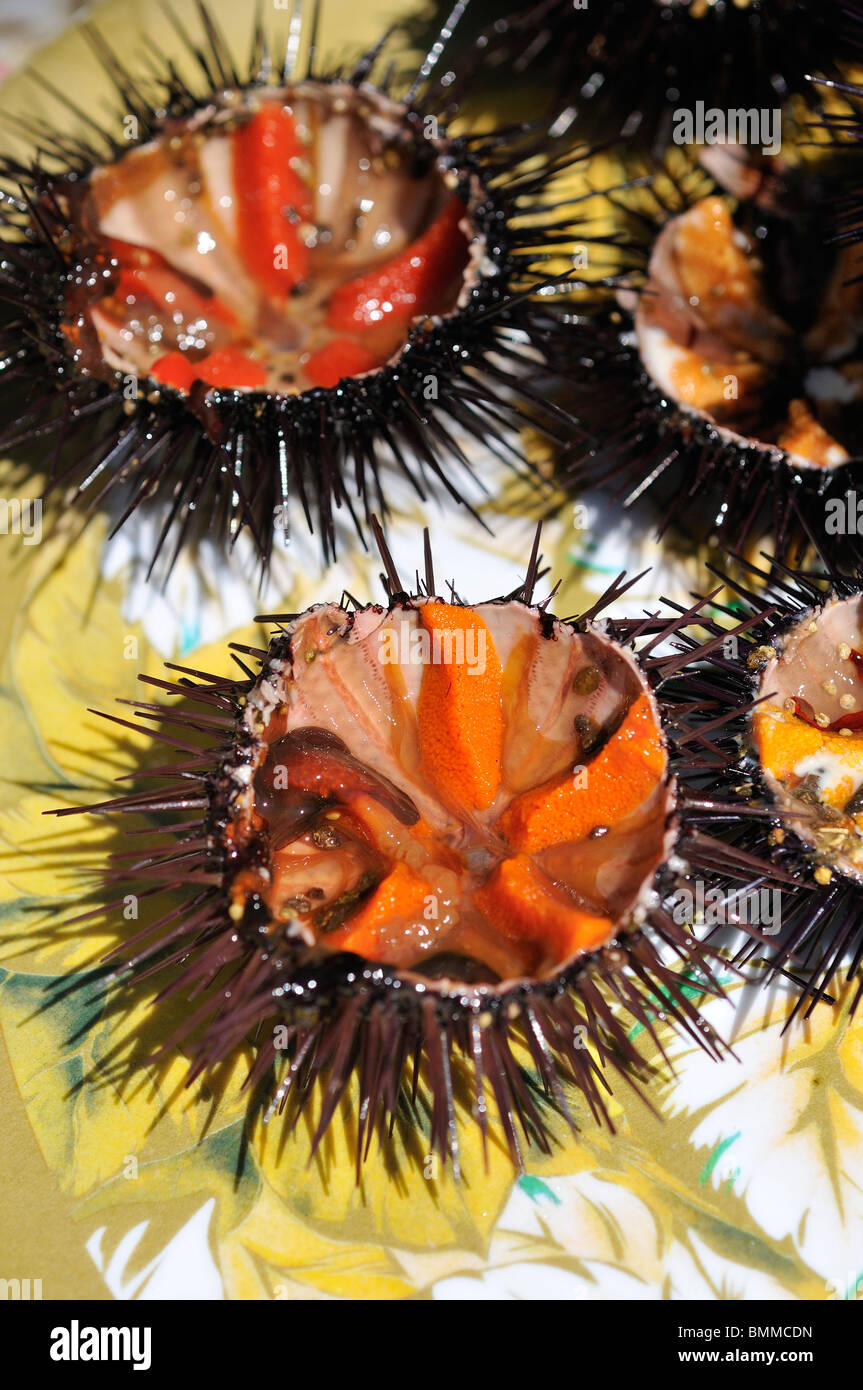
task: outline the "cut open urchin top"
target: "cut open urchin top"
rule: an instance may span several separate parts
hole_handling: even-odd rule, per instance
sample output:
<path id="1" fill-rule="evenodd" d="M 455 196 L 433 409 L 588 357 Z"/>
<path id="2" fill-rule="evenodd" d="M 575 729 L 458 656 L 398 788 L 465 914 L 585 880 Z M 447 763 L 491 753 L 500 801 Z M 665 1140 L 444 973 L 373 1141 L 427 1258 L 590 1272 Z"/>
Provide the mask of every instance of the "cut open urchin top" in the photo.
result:
<path id="1" fill-rule="evenodd" d="M 65 105 L 69 130 L 21 116 L 17 124 L 40 151 L 34 163 L 5 159 L 0 281 L 8 315 L 0 331 L 1 385 L 10 401 L 27 394 L 2 446 L 45 447 L 50 488 L 91 508 L 107 505 L 117 526 L 138 506 L 159 498 L 166 505 L 161 545 L 173 551 L 197 530 L 230 538 L 247 528 L 265 562 L 297 512 L 320 532 L 325 555 L 332 554 L 340 508 L 361 531 L 371 510 L 386 507 L 386 475 L 405 475 L 420 498 L 433 483 L 461 501 L 473 444 L 491 450 L 512 468 L 524 468 L 515 432 L 527 419 L 556 438 L 568 421 L 545 387 L 549 373 L 570 371 L 554 297 L 536 294 L 548 278 L 547 256 L 568 239 L 569 212 L 548 191 L 560 169 L 553 138 L 528 127 L 450 133 L 457 110 L 446 94 L 452 74 L 438 69 L 451 26 L 413 76 L 399 77 L 378 45 L 351 65 L 322 71 L 315 52 L 314 19 L 298 9 L 283 62 L 276 60 L 261 24 L 254 26 L 250 58 L 238 64 L 203 6 L 201 41 L 180 30 L 180 42 L 198 66 L 197 79 L 186 84 L 167 60 L 160 76 L 128 71 L 94 28 L 88 34 L 121 99 L 116 120 L 104 128 L 71 98 L 48 88 Z"/>
<path id="2" fill-rule="evenodd" d="M 359 1168 L 378 1122 L 383 1134 L 420 1079 L 429 1090 L 430 1147 L 459 1164 L 455 1102 L 462 1092 L 484 1134 L 495 1109 L 513 1159 L 520 1163 L 523 1142 L 550 1142 L 542 1106 L 552 1102 L 574 1127 L 570 1090 L 580 1090 L 596 1119 L 609 1118 L 604 1098 L 614 1070 L 642 1073 L 630 1027 L 674 1024 L 719 1056 L 722 1044 L 703 1026 L 691 990 L 717 988 L 707 958 L 672 901 L 702 878 L 719 890 L 765 880 L 765 863 L 716 841 L 710 826 L 728 814 L 728 803 L 688 795 L 678 779 L 699 751 L 680 708 L 662 695 L 665 681 L 710 650 L 689 634 L 698 612 L 600 621 L 602 607 L 626 588 L 618 582 L 590 613 L 562 622 L 533 598 L 540 565 L 536 545 L 523 584 L 503 598 L 476 605 L 438 595 L 427 549 L 424 584 L 407 594 L 381 539 L 388 597 L 383 605 L 322 604 L 282 619 L 268 648 L 245 652 L 261 664 L 238 682 L 189 671 L 179 684 L 155 683 L 187 698 L 180 709 L 138 706 L 180 758 L 157 771 L 158 786 L 88 809 L 99 814 L 168 816 L 151 849 L 121 853 L 108 881 L 131 891 L 172 895 L 162 916 L 115 949 L 109 995 L 126 979 L 161 982 L 160 1000 L 195 1001 L 162 1049 L 182 1045 L 194 1076 L 213 1070 L 250 1042 L 257 1052 L 248 1083 L 252 1106 L 316 1108 L 315 1147 L 348 1086 L 360 1086 Z"/>
<path id="3" fill-rule="evenodd" d="M 592 358 L 595 389 L 578 411 L 584 437 L 573 444 L 571 480 L 577 485 L 600 481 L 612 486 L 627 506 L 648 491 L 659 499 L 661 526 L 682 522 L 702 535 L 721 537 L 737 551 L 769 527 L 777 555 L 787 557 L 814 535 L 844 545 L 834 514 L 860 477 L 863 454 L 863 395 L 861 389 L 863 318 L 857 249 L 830 245 L 823 209 L 841 177 L 841 166 L 819 168 L 754 157 L 733 145 L 702 153 L 702 165 L 669 163 L 637 189 L 611 188 L 608 195 L 635 234 L 622 260 L 616 291 L 597 296 L 572 327 L 583 354 Z"/>
<path id="4" fill-rule="evenodd" d="M 714 743 L 713 782 L 720 793 L 736 796 L 744 816 L 730 818 L 721 833 L 735 848 L 766 857 L 790 879 L 782 894 L 781 931 L 767 936 L 740 922 L 752 940 L 740 952 L 741 961 L 758 956 L 768 965 L 768 976 L 784 973 L 801 987 L 795 1011 L 809 1013 L 843 976 L 857 983 L 852 1012 L 863 994 L 859 973 L 863 944 L 860 922 L 863 884 L 863 588 L 859 569 L 826 565 L 818 570 L 800 570 L 774 564 L 771 571 L 740 561 L 736 575 L 722 575 L 735 595 L 733 618 L 744 616 L 749 627 L 743 640 L 732 642 L 699 678 L 684 672 L 677 691 L 678 699 L 697 698 L 705 748 Z"/>

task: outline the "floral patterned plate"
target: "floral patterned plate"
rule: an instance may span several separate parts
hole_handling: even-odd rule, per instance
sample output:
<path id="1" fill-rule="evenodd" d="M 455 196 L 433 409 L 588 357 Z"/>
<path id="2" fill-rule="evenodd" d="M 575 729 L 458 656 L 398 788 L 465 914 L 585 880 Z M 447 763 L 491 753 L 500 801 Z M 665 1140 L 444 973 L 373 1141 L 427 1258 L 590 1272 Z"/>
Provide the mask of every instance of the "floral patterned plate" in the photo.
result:
<path id="1" fill-rule="evenodd" d="M 736 1059 L 717 1065 L 678 1040 L 663 1037 L 675 1069 L 673 1078 L 647 1035 L 640 1040 L 655 1069 L 649 1108 L 624 1086 L 613 1102 L 614 1136 L 582 1115 L 578 1141 L 562 1131 L 552 1156 L 532 1156 L 524 1176 L 515 1174 L 502 1147 L 493 1143 L 487 1170 L 467 1128 L 464 1182 L 455 1186 L 416 1145 L 385 1163 L 373 1155 L 357 1188 L 349 1150 L 353 1119 L 349 1102 L 311 1166 L 304 1131 L 283 1144 L 275 1130 L 259 1131 L 242 1161 L 242 1061 L 218 1098 L 182 1088 L 183 1062 L 122 1091 L 91 1077 L 136 1019 L 106 1020 L 85 988 L 46 1008 L 46 987 L 83 969 L 99 953 L 99 941 L 55 931 L 81 896 L 106 842 L 101 824 L 45 821 L 40 814 L 124 771 L 141 740 L 131 735 L 119 754 L 108 727 L 85 711 L 135 693 L 137 674 L 181 654 L 203 668 L 226 669 L 226 640 L 252 641 L 251 618 L 263 607 L 294 610 L 329 594 L 378 594 L 378 563 L 355 544 L 322 576 L 317 545 L 299 533 L 259 596 L 242 549 L 229 561 L 210 547 L 179 564 L 163 588 L 144 579 L 155 520 L 144 518 L 107 543 L 104 519 L 75 536 L 74 517 L 61 517 L 59 531 L 36 545 L 10 535 L 0 541 L 0 741 L 4 751 L 0 805 L 0 1075 L 3 1259 L 0 1276 L 42 1279 L 43 1297 L 143 1299 L 469 1298 L 596 1299 L 855 1298 L 863 1269 L 863 1014 L 844 1024 L 824 1005 L 805 1026 L 782 1034 L 790 1000 L 782 989 L 758 993 L 729 980 L 730 1001 L 707 1004 L 709 1020 L 734 1043 Z M 583 510 L 562 502 L 546 529 L 543 546 L 555 577 L 562 580 L 559 611 L 572 613 L 621 569 L 651 569 L 620 607 L 636 613 L 664 594 L 683 600 L 698 580 L 697 559 L 678 546 L 655 547 L 649 511 L 620 519 L 609 503 L 582 497 Z M 433 499 L 426 508 L 399 498 L 389 540 L 399 567 L 414 572 L 421 525 L 430 525 L 438 570 L 470 598 L 514 588 L 527 560 L 534 525 L 516 488 L 494 474 L 493 500 L 481 502 L 493 536 Z M 92 17 L 129 60 L 143 47 L 171 52 L 177 41 L 153 0 L 109 0 Z M 59 86 L 83 91 L 96 109 L 106 82 L 77 29 L 39 53 L 35 65 Z M 324 46 L 371 40 L 392 12 L 388 3 L 326 0 Z M 52 115 L 50 99 L 20 72 L 0 91 L 0 109 Z M 230 0 L 213 0 L 228 40 L 244 46 L 248 16 Z M 33 477 L 2 464 L 3 496 L 37 495 Z M 177 12 L 193 28 L 192 0 L 178 0 Z"/>

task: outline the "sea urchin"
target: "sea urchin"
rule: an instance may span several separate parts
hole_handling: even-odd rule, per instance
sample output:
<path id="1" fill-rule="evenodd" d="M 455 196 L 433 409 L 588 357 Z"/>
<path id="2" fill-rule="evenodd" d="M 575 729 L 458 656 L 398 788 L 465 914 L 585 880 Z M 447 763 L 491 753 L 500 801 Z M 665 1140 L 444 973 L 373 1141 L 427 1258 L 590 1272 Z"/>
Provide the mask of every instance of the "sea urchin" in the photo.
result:
<path id="1" fill-rule="evenodd" d="M 783 894 L 782 933 L 768 940 L 758 932 L 740 954 L 741 962 L 759 953 L 771 975 L 782 971 L 801 987 L 795 1013 L 812 1009 L 842 974 L 858 981 L 851 1009 L 856 1008 L 863 993 L 859 970 L 863 955 L 863 797 L 863 743 L 863 583 L 859 568 L 844 570 L 833 565 L 805 572 L 774 564 L 771 571 L 738 560 L 744 576 L 721 575 L 736 597 L 726 616 L 748 624 L 745 634 L 713 654 L 706 670 L 681 674 L 676 698 L 692 702 L 704 749 L 713 745 L 710 778 L 720 795 L 736 797 L 743 815 L 729 817 L 720 833 L 734 848 L 769 858 L 790 880 Z"/>
<path id="2" fill-rule="evenodd" d="M 236 682 L 188 671 L 178 683 L 153 682 L 186 698 L 182 707 L 137 706 L 175 752 L 175 764 L 138 772 L 157 786 L 86 809 L 95 814 L 169 816 L 149 849 L 122 850 L 108 881 L 123 893 L 180 894 L 169 910 L 112 953 L 109 995 L 125 981 L 156 978 L 162 999 L 189 1000 L 185 1021 L 163 1046 L 183 1045 L 193 1077 L 209 1072 L 252 1042 L 251 1098 L 276 1110 L 317 1100 L 316 1147 L 349 1083 L 359 1085 L 358 1171 L 378 1124 L 383 1137 L 421 1078 L 431 1097 L 429 1147 L 458 1166 L 454 1077 L 469 1072 L 468 1103 L 485 1136 L 493 1104 L 513 1158 L 520 1163 L 523 1139 L 548 1145 L 543 1094 L 574 1124 L 567 1089 L 580 1088 L 595 1118 L 605 1118 L 609 1071 L 642 1071 L 630 1028 L 671 1022 L 718 1057 L 723 1047 L 699 1016 L 692 992 L 717 988 L 707 959 L 670 900 L 699 877 L 718 891 L 765 881 L 765 864 L 714 839 L 709 823 L 729 815 L 728 805 L 683 792 L 677 773 L 700 761 L 699 747 L 677 703 L 663 699 L 664 682 L 714 648 L 689 635 L 699 610 L 666 618 L 598 621 L 599 611 L 628 587 L 618 581 L 589 613 L 561 622 L 533 597 L 539 571 L 538 536 L 523 584 L 503 598 L 475 605 L 437 596 L 428 543 L 423 585 L 407 594 L 379 533 L 386 573 L 386 603 L 363 606 L 350 599 L 281 618 L 269 647 L 250 653 L 261 666 Z"/>
<path id="3" fill-rule="evenodd" d="M 294 507 L 320 530 L 325 553 L 333 553 L 340 507 L 361 530 L 371 510 L 386 510 L 386 471 L 404 476 L 421 498 L 435 482 L 460 501 L 474 470 L 463 445 L 476 442 L 515 468 L 524 467 L 511 433 L 526 417 L 553 434 L 566 419 L 541 385 L 562 333 L 554 304 L 533 294 L 547 277 L 546 258 L 565 236 L 566 215 L 548 191 L 559 169 L 550 135 L 523 127 L 449 135 L 455 106 L 435 72 L 461 4 L 413 80 L 396 77 L 392 63 L 375 85 L 383 42 L 347 67 L 321 72 L 316 65 L 315 21 L 297 9 L 283 61 L 277 64 L 259 23 L 248 62 L 237 66 L 206 7 L 201 7 L 204 42 L 179 34 L 199 73 L 188 86 L 171 63 L 155 75 L 127 72 L 96 29 L 86 30 L 120 97 L 115 128 L 101 130 L 91 115 L 60 94 L 72 131 L 22 117 L 17 124 L 41 152 L 33 164 L 4 160 L 0 294 L 9 311 L 0 335 L 0 373 L 17 412 L 2 447 L 51 439 L 48 488 L 68 490 L 92 509 L 111 501 L 117 527 L 143 502 L 161 498 L 174 551 L 195 528 L 233 536 L 247 527 L 265 563 L 276 536 L 286 538 Z"/>
<path id="4" fill-rule="evenodd" d="M 610 189 L 607 196 L 634 231 L 613 296 L 596 298 L 572 325 L 581 355 L 593 358 L 596 389 L 580 409 L 580 423 L 594 444 L 573 444 L 571 480 L 578 486 L 606 482 L 624 496 L 624 506 L 656 488 L 664 526 L 680 521 L 703 533 L 717 534 L 738 551 L 759 527 L 770 527 L 777 555 L 787 556 L 811 534 L 827 534 L 831 507 L 859 477 L 863 455 L 863 400 L 859 378 L 863 315 L 856 250 L 828 247 L 822 203 L 836 173 L 789 168 L 778 161 L 751 161 L 738 150 L 713 151 L 702 159 L 738 196 L 716 187 L 699 166 L 659 170 L 638 190 Z"/>

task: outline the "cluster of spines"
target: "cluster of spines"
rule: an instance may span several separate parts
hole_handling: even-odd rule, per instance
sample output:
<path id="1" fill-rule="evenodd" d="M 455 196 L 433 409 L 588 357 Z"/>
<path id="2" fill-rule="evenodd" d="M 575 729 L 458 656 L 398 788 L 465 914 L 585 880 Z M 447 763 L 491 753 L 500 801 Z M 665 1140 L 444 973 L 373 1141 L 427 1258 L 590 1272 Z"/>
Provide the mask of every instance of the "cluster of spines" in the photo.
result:
<path id="1" fill-rule="evenodd" d="M 607 0 L 601 5 L 574 6 L 570 0 L 517 0 L 504 8 L 494 5 L 474 51 L 481 72 L 515 73 L 542 89 L 553 112 L 639 142 L 655 154 L 665 149 L 672 138 L 674 111 L 694 108 L 696 102 L 723 109 L 783 107 L 789 117 L 791 98 L 800 97 L 818 112 L 823 108 L 820 89 L 811 82 L 814 73 L 840 91 L 853 25 L 847 12 L 857 10 L 857 0 L 760 0 L 750 4 L 720 3 L 697 7 L 684 0 Z"/>

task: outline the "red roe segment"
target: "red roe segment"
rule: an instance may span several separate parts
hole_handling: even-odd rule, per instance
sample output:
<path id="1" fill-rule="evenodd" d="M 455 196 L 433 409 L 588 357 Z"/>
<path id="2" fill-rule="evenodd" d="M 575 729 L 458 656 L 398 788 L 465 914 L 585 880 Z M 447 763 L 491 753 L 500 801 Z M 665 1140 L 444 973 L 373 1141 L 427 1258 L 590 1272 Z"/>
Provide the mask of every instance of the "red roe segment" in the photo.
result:
<path id="1" fill-rule="evenodd" d="M 360 375 L 379 367 L 385 359 L 361 344 L 346 338 L 335 339 L 311 355 L 306 364 L 306 375 L 314 385 L 325 388 L 335 387 L 341 379 Z"/>
<path id="2" fill-rule="evenodd" d="M 304 155 L 292 113 L 276 103 L 267 103 L 233 136 L 233 165 L 237 202 L 238 246 L 245 264 L 254 276 L 274 297 L 285 296 L 309 277 L 309 249 L 304 239 L 312 214 L 312 201 L 309 183 L 297 171 Z"/>
<path id="3" fill-rule="evenodd" d="M 474 810 L 487 810 L 495 799 L 500 783 L 503 740 L 502 669 L 487 626 L 475 610 L 433 601 L 422 606 L 419 619 L 432 638 L 428 661 L 424 667 L 417 709 L 422 771 L 448 804 Z"/>
<path id="4" fill-rule="evenodd" d="M 266 373 L 260 364 L 237 349 L 226 348 L 209 355 L 196 363 L 192 363 L 184 354 L 175 351 L 158 359 L 151 370 L 151 375 L 158 381 L 182 391 L 189 391 L 196 381 L 201 381 L 208 385 L 230 389 L 253 388 L 261 386 L 266 381 Z"/>
<path id="5" fill-rule="evenodd" d="M 473 608 L 434 599 L 412 599 L 387 610 L 373 607 L 348 615 L 332 605 L 311 610 L 287 626 L 285 655 L 267 670 L 247 706 L 247 723 L 257 751 L 230 840 L 243 865 L 233 884 L 232 901 L 258 899 L 267 911 L 267 933 L 299 935 L 324 954 L 345 952 L 428 978 L 494 985 L 506 979 L 551 976 L 569 961 L 616 938 L 663 858 L 674 791 L 666 779 L 666 754 L 651 698 L 632 659 L 597 629 L 582 634 L 514 601 Z"/>
<path id="6" fill-rule="evenodd" d="M 70 214 L 98 269 L 91 281 L 70 291 L 66 332 L 89 373 L 151 377 L 184 394 L 201 381 L 207 387 L 294 395 L 380 369 L 406 344 L 414 320 L 455 311 L 469 269 L 468 206 L 449 186 L 450 174 L 437 144 L 416 132 L 399 102 L 349 84 L 307 81 L 175 123 L 154 140 L 93 171 L 71 197 Z"/>
<path id="7" fill-rule="evenodd" d="M 225 347 L 207 356 L 199 365 L 199 376 L 210 385 L 229 389 L 254 388 L 262 387 L 266 381 L 266 371 L 260 364 L 238 348 Z"/>
<path id="8" fill-rule="evenodd" d="M 327 317 L 331 327 L 344 331 L 376 330 L 381 326 L 394 322 L 406 324 L 414 317 L 436 312 L 464 268 L 467 256 L 467 242 L 460 225 L 467 209 L 459 198 L 452 197 L 428 231 L 383 268 L 348 282 L 335 291 L 330 301 Z"/>
<path id="9" fill-rule="evenodd" d="M 186 355 L 178 351 L 172 351 L 156 360 L 151 369 L 150 374 L 156 381 L 182 392 L 189 392 L 195 381 L 200 379 L 200 368 L 195 366 Z"/>

